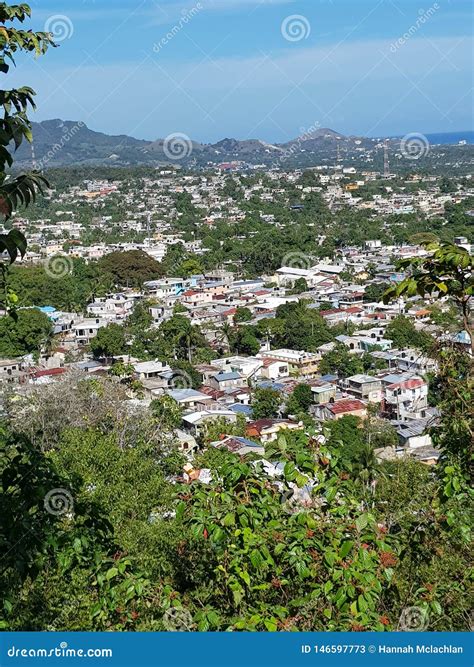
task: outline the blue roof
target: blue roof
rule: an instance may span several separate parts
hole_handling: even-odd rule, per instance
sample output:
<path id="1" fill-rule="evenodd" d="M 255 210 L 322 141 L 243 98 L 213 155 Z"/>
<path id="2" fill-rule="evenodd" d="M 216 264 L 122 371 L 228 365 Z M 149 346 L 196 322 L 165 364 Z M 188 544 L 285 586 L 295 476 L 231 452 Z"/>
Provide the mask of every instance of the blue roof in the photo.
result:
<path id="1" fill-rule="evenodd" d="M 277 391 L 281 391 L 285 388 L 283 384 L 270 381 L 264 381 L 258 383 L 258 387 L 261 388 L 269 388 L 273 389 Z"/>
<path id="2" fill-rule="evenodd" d="M 452 337 L 453 342 L 464 344 L 470 344 L 471 342 L 469 335 L 467 331 L 463 330 L 457 334 Z"/>
<path id="3" fill-rule="evenodd" d="M 337 375 L 327 374 L 322 376 L 321 375 L 321 379 L 325 381 L 333 381 L 338 379 L 338 377 Z"/>
<path id="4" fill-rule="evenodd" d="M 256 442 L 240 436 L 232 436 L 235 441 L 241 442 L 240 443 L 249 447 L 261 448 L 262 444 Z"/>
<path id="5" fill-rule="evenodd" d="M 39 310 L 45 313 L 52 313 L 56 311 L 56 308 L 51 306 L 41 306 L 43 307 L 39 307 Z"/>
<path id="6" fill-rule="evenodd" d="M 214 378 L 218 381 L 225 381 L 229 380 L 240 379 L 241 377 L 240 373 L 234 372 L 229 372 L 227 373 L 219 373 L 214 376 Z"/>
<path id="7" fill-rule="evenodd" d="M 241 414 L 252 416 L 252 410 L 251 406 L 238 403 L 237 403 L 230 406 L 230 410 L 231 410 L 236 413 Z"/>

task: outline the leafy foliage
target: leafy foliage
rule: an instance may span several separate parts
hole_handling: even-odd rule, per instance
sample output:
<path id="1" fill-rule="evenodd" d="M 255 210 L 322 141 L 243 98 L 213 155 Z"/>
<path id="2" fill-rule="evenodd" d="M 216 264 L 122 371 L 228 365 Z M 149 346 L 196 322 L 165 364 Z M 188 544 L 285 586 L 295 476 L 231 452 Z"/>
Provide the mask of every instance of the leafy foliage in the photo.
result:
<path id="1" fill-rule="evenodd" d="M 141 250 L 131 250 L 122 252 L 116 251 L 108 254 L 99 260 L 98 265 L 99 271 L 112 276 L 114 284 L 119 287 L 140 287 L 144 282 L 160 278 L 163 274 L 163 270 L 160 264 L 150 256 Z"/>
<path id="2" fill-rule="evenodd" d="M 277 417 L 279 413 L 281 401 L 281 396 L 279 392 L 271 388 L 257 387 L 254 392 L 252 403 L 252 412 L 254 419 L 268 418 Z"/>
<path id="3" fill-rule="evenodd" d="M 14 176 L 7 173 L 7 169 L 13 166 L 13 150 L 17 150 L 24 139 L 32 142 L 31 123 L 28 117 L 28 111 L 35 108 L 34 98 L 35 92 L 29 87 L 25 86 L 16 89 L 0 90 L 0 106 L 3 114 L 0 120 L 0 212 L 7 220 L 18 206 L 27 206 L 35 200 L 37 192 L 41 192 L 48 183 L 42 175 L 36 172 Z M 44 32 L 35 32 L 14 27 L 15 22 L 22 23 L 32 15 L 28 4 L 12 5 L 2 2 L 0 6 L 0 73 L 7 74 L 10 68 L 9 62 L 15 65 L 14 54 L 21 51 L 32 52 L 38 57 L 46 52 L 49 46 L 54 46 L 52 35 Z M 17 230 L 11 230 L 8 234 L 0 234 L 0 254 L 6 251 L 9 256 L 10 263 L 14 262 L 19 254 L 23 257 L 26 251 L 26 240 L 23 234 Z M 4 293 L 1 300 L 8 309 L 15 306 L 15 300 L 6 289 L 6 268 L 4 263 L 0 261 L 0 285 Z"/>
<path id="4" fill-rule="evenodd" d="M 460 309 L 462 313 L 464 327 L 471 339 L 471 346 L 474 353 L 473 329 L 471 319 L 471 302 L 474 291 L 473 257 L 463 248 L 449 243 L 429 243 L 426 248 L 431 254 L 424 258 L 411 258 L 399 262 L 400 268 L 407 268 L 411 275 L 396 286 L 388 290 L 385 297 L 386 301 L 402 295 L 412 296 L 416 294 L 423 296 L 428 295 L 449 296 Z"/>
<path id="5" fill-rule="evenodd" d="M 50 320 L 46 314 L 35 308 L 20 309 L 14 318 L 9 316 L 0 317 L 0 357 L 7 358 L 17 357 L 32 353 L 38 356 L 42 350 L 47 345 L 52 334 L 52 325 Z"/>

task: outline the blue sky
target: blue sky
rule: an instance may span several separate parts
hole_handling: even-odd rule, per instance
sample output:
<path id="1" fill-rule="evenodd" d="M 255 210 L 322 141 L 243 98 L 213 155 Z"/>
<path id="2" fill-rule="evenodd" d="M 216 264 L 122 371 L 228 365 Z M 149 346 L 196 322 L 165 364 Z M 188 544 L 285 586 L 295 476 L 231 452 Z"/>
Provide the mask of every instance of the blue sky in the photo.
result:
<path id="1" fill-rule="evenodd" d="M 36 120 L 55 118 L 84 121 L 90 128 L 113 134 L 127 134 L 149 140 L 175 132 L 183 132 L 198 141 L 213 142 L 224 137 L 255 138 L 282 143 L 313 127 L 330 127 L 342 133 L 375 136 L 421 132 L 425 133 L 472 129 L 472 9 L 470 0 L 369 0 L 141 0 L 32 0 L 33 28 L 56 30 L 60 46 L 38 60 L 20 57 L 16 71 L 8 76 L 12 85 L 29 84 L 38 91 Z"/>

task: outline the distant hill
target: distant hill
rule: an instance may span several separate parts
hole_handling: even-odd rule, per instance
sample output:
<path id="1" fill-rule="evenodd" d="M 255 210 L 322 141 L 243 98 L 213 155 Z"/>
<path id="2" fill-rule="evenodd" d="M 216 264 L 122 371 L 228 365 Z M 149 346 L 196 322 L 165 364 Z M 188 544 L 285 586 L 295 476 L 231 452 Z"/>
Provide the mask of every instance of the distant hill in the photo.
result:
<path id="1" fill-rule="evenodd" d="M 58 119 L 54 119 L 32 124 L 35 157 L 40 166 L 47 167 L 76 164 L 96 164 L 131 163 L 135 164 L 144 161 L 142 150 L 150 143 L 124 135 L 112 136 L 91 130 L 85 124 L 78 121 L 65 121 Z M 25 141 L 16 153 L 16 160 L 20 163 L 32 164 L 32 147 Z"/>
<path id="2" fill-rule="evenodd" d="M 238 140 L 234 138 L 225 138 L 213 144 L 201 144 L 179 134 L 151 141 L 140 140 L 126 135 L 113 136 L 91 130 L 83 122 L 54 119 L 33 124 L 34 154 L 37 168 L 46 169 L 53 167 L 76 165 L 97 165 L 122 166 L 174 164 L 190 168 L 237 162 L 251 165 L 260 165 L 291 168 L 313 166 L 321 164 L 333 165 L 338 162 L 357 161 L 361 159 L 372 163 L 372 155 L 377 162 L 381 153 L 381 139 L 345 136 L 329 128 L 318 128 L 304 133 L 292 140 L 282 144 L 272 144 L 258 139 Z M 33 163 L 32 147 L 25 141 L 16 153 L 16 167 L 31 168 Z M 393 138 L 388 141 L 391 149 L 396 152 L 400 142 Z"/>

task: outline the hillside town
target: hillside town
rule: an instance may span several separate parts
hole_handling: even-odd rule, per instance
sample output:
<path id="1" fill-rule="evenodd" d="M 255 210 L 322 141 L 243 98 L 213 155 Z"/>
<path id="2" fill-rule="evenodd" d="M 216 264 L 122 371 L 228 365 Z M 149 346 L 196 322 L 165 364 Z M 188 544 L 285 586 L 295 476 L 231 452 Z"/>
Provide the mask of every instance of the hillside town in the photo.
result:
<path id="1" fill-rule="evenodd" d="M 106 3 L 94 0 L 81 8 L 0 3 L 0 71 L 8 83 L 0 95 L 0 569 L 0 664 L 23 657 L 72 662 L 79 656 L 113 664 L 296 666 L 315 657 L 320 664 L 352 658 L 377 665 L 384 653 L 426 653 L 426 664 L 451 653 L 472 666 L 466 632 L 473 629 L 472 563 L 474 338 L 473 301 L 474 142 L 470 110 L 469 11 L 459 1 L 416 10 L 407 2 L 316 2 L 308 0 L 202 0 L 186 10 L 182 1 Z"/>
<path id="2" fill-rule="evenodd" d="M 187 208 L 179 205 L 184 199 L 200 216 L 200 226 L 211 231 L 221 220 L 236 227 L 246 218 L 249 203 L 254 203 L 260 220 L 278 228 L 285 225 L 286 220 L 276 213 L 266 212 L 276 204 L 294 211 L 304 208 L 306 199 L 313 194 L 321 197 L 331 214 L 348 209 L 364 214 L 368 220 L 400 215 L 400 225 L 405 215 L 418 215 L 428 220 L 445 215 L 445 206 L 460 206 L 474 198 L 474 186 L 469 176 L 451 181 L 445 177 L 414 174 L 404 177 L 372 171 L 357 171 L 354 167 L 326 166 L 316 168 L 310 172 L 274 170 L 253 174 L 235 172 L 230 162 L 205 175 L 193 174 L 184 175 L 173 169 L 160 169 L 155 177 L 112 179 L 104 180 L 86 179 L 79 184 L 52 189 L 47 196 L 49 217 L 41 217 L 41 208 L 36 210 L 34 219 L 23 217 L 21 211 L 12 220 L 12 228 L 29 231 L 32 247 L 27 256 L 27 262 L 39 262 L 59 254 L 93 261 L 115 250 L 141 249 L 159 262 L 164 258 L 169 245 L 181 242 L 187 251 L 200 256 L 208 251 L 200 238 L 187 239 L 188 234 L 179 230 L 179 222 Z M 377 258 L 389 260 L 392 251 L 386 243 L 369 240 L 365 251 L 378 249 Z M 118 233 L 117 241 L 95 243 L 89 240 L 90 232 L 104 237 L 112 230 Z M 140 236 L 140 242 L 119 239 L 122 236 Z M 467 247 L 469 243 L 465 237 L 459 237 L 456 242 Z M 324 243 L 324 235 L 315 234 L 320 245 Z M 113 215 L 119 206 L 123 215 Z M 366 256 L 370 261 L 370 255 L 360 255 L 361 264 Z M 468 214 L 474 218 L 474 210 L 468 208 Z M 352 250 L 354 260 L 358 259 L 357 253 Z M 311 175 L 305 182 L 304 173 Z"/>
<path id="3" fill-rule="evenodd" d="M 374 218 L 419 215 L 428 220 L 441 216 L 446 224 L 446 206 L 463 206 L 465 218 L 474 214 L 467 206 L 474 195 L 469 179 L 446 186 L 446 178 L 433 177 L 386 180 L 380 174 L 344 168 L 332 172 L 267 172 L 261 177 L 215 172 L 205 176 L 162 170 L 153 178 L 114 180 L 90 180 L 53 190 L 46 196 L 53 215 L 29 219 L 17 213 L 12 219 L 12 228 L 27 232 L 31 248 L 18 266 L 27 271 L 36 265 L 59 283 L 73 271 L 73 261 L 92 263 L 112 255 L 138 252 L 165 268 L 168 251 L 178 248 L 188 258 L 185 271 L 175 263 L 155 279 L 130 286 L 109 284 L 99 297 L 93 292 L 81 308 L 60 309 L 46 300 L 18 308 L 39 310 L 51 323 L 50 340 L 32 353 L 0 360 L 0 380 L 3 392 L 25 397 L 75 373 L 85 377 L 112 376 L 118 382 L 129 380 L 127 399 L 131 406 L 148 406 L 167 395 L 179 410 L 180 420 L 174 427 L 180 449 L 190 457 L 204 445 L 203 435 L 209 422 L 218 423 L 222 431 L 212 445 L 238 453 L 262 451 L 262 443 L 276 439 L 281 431 L 308 428 L 302 414 L 321 429 L 329 422 L 353 416 L 359 424 L 372 419 L 391 436 L 381 440 L 375 454 L 381 459 L 411 456 L 428 464 L 436 462 L 438 455 L 430 435 L 440 413 L 429 399 L 430 379 L 436 376 L 436 362 L 430 357 L 426 341 L 444 337 L 470 348 L 467 333 L 451 319 L 452 311 L 447 299 L 400 298 L 384 304 L 383 291 L 405 279 L 405 273 L 397 267 L 400 260 L 426 257 L 428 251 L 421 243 L 388 243 L 376 237 L 355 245 L 345 244 L 326 257 L 295 250 L 288 252 L 277 269 L 250 277 L 237 260 L 224 260 L 208 271 L 200 261 L 209 251 L 199 234 L 180 230 L 180 221 L 186 217 L 179 205 L 184 196 L 199 220 L 193 224 L 211 238 L 215 226 L 223 219 L 237 230 L 248 213 L 245 204 L 251 201 L 265 225 L 284 228 L 289 225 L 285 209 L 304 209 L 307 199 L 317 193 L 331 216 L 349 207 Z M 134 344 L 135 333 L 127 333 L 122 349 L 96 343 L 115 327 L 122 330 L 141 308 L 151 331 L 159 332 L 177 317 L 201 334 L 206 354 L 196 355 L 191 341 L 183 354 L 174 348 L 171 358 L 145 350 L 141 355 Z M 288 318 L 298 319 L 299 303 L 313 318 L 311 325 L 325 328 L 320 345 L 314 336 L 309 347 L 291 345 L 282 332 L 275 334 L 275 327 L 286 308 Z M 86 230 L 98 232 L 113 228 L 117 242 L 85 242 Z M 100 214 L 112 199 L 130 214 L 117 221 L 117 215 Z M 327 237 L 312 224 L 317 247 L 323 248 Z M 262 411 L 258 398 L 265 389 L 272 404 Z M 264 211 L 277 198 L 285 215 Z M 296 412 L 294 397 L 305 386 L 306 397 Z M 466 236 L 454 236 L 456 246 L 471 250 Z M 131 232 L 141 237 L 139 241 L 120 239 Z M 179 368 L 172 362 L 182 358 L 188 366 Z M 122 377 L 113 373 L 121 365 Z"/>

